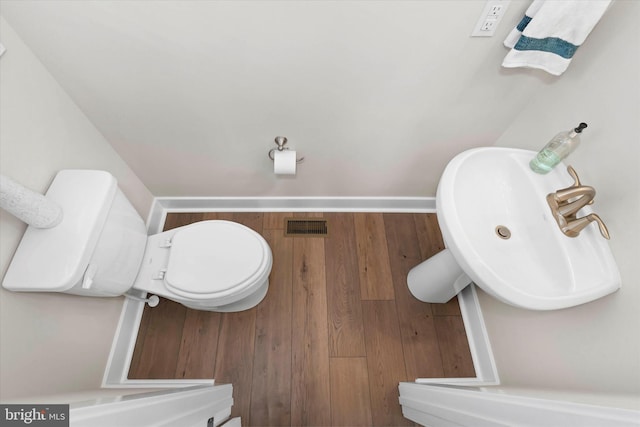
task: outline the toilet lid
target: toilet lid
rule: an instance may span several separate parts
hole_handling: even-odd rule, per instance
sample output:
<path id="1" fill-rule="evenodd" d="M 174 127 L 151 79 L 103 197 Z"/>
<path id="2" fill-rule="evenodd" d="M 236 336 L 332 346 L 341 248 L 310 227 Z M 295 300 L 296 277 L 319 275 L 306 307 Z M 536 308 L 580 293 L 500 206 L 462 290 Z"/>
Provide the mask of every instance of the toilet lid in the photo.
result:
<path id="1" fill-rule="evenodd" d="M 187 294 L 191 297 L 196 298 L 215 293 L 229 294 L 236 288 L 241 288 L 252 283 L 261 273 L 267 263 L 267 243 L 259 234 L 249 228 L 237 223 L 226 221 L 203 221 L 183 228 L 173 235 L 165 281 L 168 287 L 180 294 Z"/>

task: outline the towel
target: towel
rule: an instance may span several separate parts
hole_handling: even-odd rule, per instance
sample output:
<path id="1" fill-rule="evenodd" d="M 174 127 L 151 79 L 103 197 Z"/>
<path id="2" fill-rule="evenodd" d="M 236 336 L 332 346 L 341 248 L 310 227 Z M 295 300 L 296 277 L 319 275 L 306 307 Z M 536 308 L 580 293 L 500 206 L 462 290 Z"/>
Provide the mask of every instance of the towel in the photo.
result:
<path id="1" fill-rule="evenodd" d="M 502 66 L 507 68 L 522 67 L 538 68 L 554 75 L 560 75 L 566 70 L 579 46 L 583 44 L 589 34 L 609 7 L 611 0 L 534 0 L 526 12 L 524 17 L 505 39 L 504 43 L 506 47 L 512 48 L 503 61 Z"/>

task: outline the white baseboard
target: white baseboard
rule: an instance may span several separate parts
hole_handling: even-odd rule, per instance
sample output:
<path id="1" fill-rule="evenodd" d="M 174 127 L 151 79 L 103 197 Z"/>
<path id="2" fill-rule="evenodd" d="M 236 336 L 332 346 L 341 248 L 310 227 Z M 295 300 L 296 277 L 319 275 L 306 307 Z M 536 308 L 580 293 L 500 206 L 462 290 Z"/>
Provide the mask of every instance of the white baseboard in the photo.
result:
<path id="1" fill-rule="evenodd" d="M 383 212 L 424 213 L 436 211 L 435 197 L 287 197 L 190 197 L 155 197 L 148 219 L 148 224 L 159 224 L 164 222 L 164 217 L 167 212 Z M 150 229 L 151 232 L 158 232 L 161 230 Z"/>
<path id="2" fill-rule="evenodd" d="M 457 295 L 473 362 L 474 368 L 476 374 L 476 378 L 419 378 L 414 381 L 417 383 L 436 385 L 435 384 L 466 386 L 479 386 L 498 385 L 500 382 L 488 335 L 476 291 L 475 285 L 472 283 Z"/>
<path id="3" fill-rule="evenodd" d="M 161 231 L 168 212 L 334 212 L 384 212 L 427 213 L 436 212 L 435 197 L 391 198 L 336 197 L 332 198 L 312 197 L 286 198 L 219 198 L 205 197 L 185 198 L 155 197 L 147 222 L 149 234 L 154 234 Z M 143 309 L 145 303 L 127 299 L 125 302 L 110 354 L 103 381 L 103 387 L 144 387 L 147 382 L 149 387 L 181 387 L 197 384 L 212 384 L 214 380 L 131 380 L 127 378 Z M 475 288 L 473 284 L 458 294 L 458 298 L 477 378 L 417 378 L 416 383 L 460 385 L 499 385 L 499 379 Z"/>
<path id="4" fill-rule="evenodd" d="M 102 386 L 107 388 L 130 387 L 149 387 L 162 388 L 191 386 L 197 384 L 214 384 L 214 380 L 131 380 L 127 378 L 145 303 L 126 298 L 112 346 L 104 376 Z M 417 378 L 415 383 L 468 386 L 498 385 L 500 382 L 475 287 L 472 283 L 458 295 L 458 299 L 476 374 L 476 378 Z"/>
<path id="5" fill-rule="evenodd" d="M 128 379 L 128 375 L 134 350 L 145 303 L 140 301 L 125 298 L 121 315 L 116 331 L 102 382 L 102 388 L 164 388 L 187 387 L 197 385 L 214 385 L 214 379 L 195 380 L 191 379 L 180 380 L 172 379 L 154 379 L 134 380 Z"/>

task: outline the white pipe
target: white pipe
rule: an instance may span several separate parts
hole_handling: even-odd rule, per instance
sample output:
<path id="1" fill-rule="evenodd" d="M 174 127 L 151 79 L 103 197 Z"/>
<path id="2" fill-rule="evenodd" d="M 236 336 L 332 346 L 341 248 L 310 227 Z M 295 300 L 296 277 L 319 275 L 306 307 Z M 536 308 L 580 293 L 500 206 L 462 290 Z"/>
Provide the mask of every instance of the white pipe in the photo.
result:
<path id="1" fill-rule="evenodd" d="M 4 175 L 0 175 L 0 208 L 4 209 L 29 225 L 38 228 L 49 228 L 54 227 L 62 221 L 63 215 L 63 211 L 59 205 L 45 196 L 25 187 Z"/>

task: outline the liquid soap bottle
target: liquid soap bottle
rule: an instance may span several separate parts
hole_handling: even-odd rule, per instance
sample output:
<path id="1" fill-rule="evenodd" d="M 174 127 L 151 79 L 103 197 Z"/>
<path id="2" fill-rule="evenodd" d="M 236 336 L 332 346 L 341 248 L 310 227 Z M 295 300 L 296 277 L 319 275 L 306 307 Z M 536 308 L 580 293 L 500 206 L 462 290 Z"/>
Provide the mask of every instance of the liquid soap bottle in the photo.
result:
<path id="1" fill-rule="evenodd" d="M 550 140 L 530 162 L 530 168 L 534 171 L 541 174 L 545 174 L 552 170 L 557 164 L 575 150 L 580 143 L 580 133 L 587 127 L 587 123 L 580 123 L 577 127 L 571 130 L 558 133 L 555 137 Z"/>

